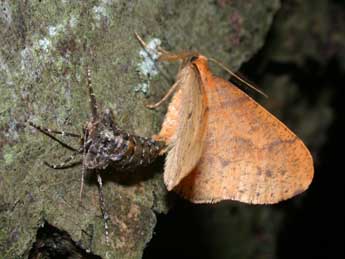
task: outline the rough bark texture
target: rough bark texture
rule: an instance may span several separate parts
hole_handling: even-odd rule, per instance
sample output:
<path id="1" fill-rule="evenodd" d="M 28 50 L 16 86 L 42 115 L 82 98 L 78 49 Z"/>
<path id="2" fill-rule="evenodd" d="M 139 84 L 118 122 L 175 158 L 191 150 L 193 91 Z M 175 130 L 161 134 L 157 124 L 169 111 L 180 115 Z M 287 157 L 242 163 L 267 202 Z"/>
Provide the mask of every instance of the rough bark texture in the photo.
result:
<path id="1" fill-rule="evenodd" d="M 154 37 L 161 39 L 165 48 L 174 51 L 192 49 L 221 60 L 236 69 L 262 46 L 273 16 L 279 5 L 278 0 L 260 1 L 167 1 L 100 1 L 82 1 L 72 4 L 67 1 L 0 1 L 0 159 L 0 258 L 27 258 L 40 228 L 47 223 L 69 234 L 72 240 L 103 258 L 140 258 L 147 243 L 151 238 L 156 221 L 155 212 L 162 213 L 168 210 L 167 195 L 158 164 L 148 178 L 125 184 L 109 179 L 105 185 L 104 192 L 111 219 L 110 232 L 111 243 L 108 247 L 105 242 L 103 221 L 99 207 L 96 181 L 91 176 L 86 183 L 82 204 L 78 199 L 81 167 L 56 172 L 42 165 L 42 161 L 59 161 L 68 155 L 65 150 L 25 124 L 27 120 L 49 127 L 75 132 L 79 132 L 89 116 L 89 110 L 85 84 L 85 66 L 89 63 L 93 73 L 93 84 L 97 99 L 102 103 L 103 108 L 108 107 L 114 110 L 118 124 L 136 134 L 149 136 L 158 130 L 163 113 L 144 109 L 144 104 L 148 102 L 147 95 L 156 99 L 166 90 L 167 85 L 159 75 L 151 80 L 149 92 L 145 95 L 134 90 L 141 81 L 137 68 L 140 58 L 139 54 L 140 46 L 132 35 L 136 31 L 148 40 Z M 88 53 L 87 48 L 92 48 L 93 58 Z M 77 142 L 64 139 L 77 146 Z M 142 174 L 141 169 L 134 174 Z"/>

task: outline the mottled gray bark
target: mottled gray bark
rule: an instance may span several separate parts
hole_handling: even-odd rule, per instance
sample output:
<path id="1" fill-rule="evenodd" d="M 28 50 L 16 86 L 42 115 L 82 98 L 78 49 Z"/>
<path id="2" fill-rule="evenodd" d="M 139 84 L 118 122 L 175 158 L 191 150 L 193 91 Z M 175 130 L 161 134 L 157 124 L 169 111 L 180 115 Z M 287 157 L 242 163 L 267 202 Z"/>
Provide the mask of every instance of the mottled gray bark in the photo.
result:
<path id="1" fill-rule="evenodd" d="M 164 48 L 174 51 L 193 49 L 218 59 L 236 69 L 262 46 L 273 16 L 279 5 L 278 0 L 258 1 L 169 1 L 79 1 L 72 4 L 67 1 L 4 1 L 0 3 L 0 158 L 0 258 L 26 258 L 36 238 L 36 233 L 44 221 L 68 233 L 73 240 L 87 247 L 91 244 L 90 250 L 103 258 L 140 258 L 156 223 L 155 213 L 167 212 L 166 194 L 160 168 L 145 180 L 125 185 L 109 179 L 105 185 L 104 192 L 111 219 L 110 232 L 111 243 L 109 247 L 105 243 L 103 223 L 99 207 L 96 181 L 92 178 L 86 182 L 82 204 L 78 203 L 81 167 L 56 172 L 43 165 L 42 161 L 59 161 L 68 155 L 65 149 L 26 125 L 25 121 L 30 120 L 40 125 L 79 133 L 87 120 L 89 113 L 85 84 L 85 67 L 88 63 L 93 72 L 92 79 L 97 99 L 102 103 L 102 107 L 109 107 L 114 110 L 118 124 L 129 131 L 146 137 L 158 131 L 164 110 L 158 112 L 145 109 L 143 104 L 158 99 L 166 90 L 169 84 L 158 75 L 150 79 L 144 78 L 138 71 L 140 46 L 132 34 L 136 31 L 148 41 L 154 37 L 160 39 Z M 143 80 L 148 83 L 149 89 L 141 88 Z M 77 146 L 76 140 L 63 139 Z M 93 58 L 88 53 L 87 48 L 92 48 Z"/>

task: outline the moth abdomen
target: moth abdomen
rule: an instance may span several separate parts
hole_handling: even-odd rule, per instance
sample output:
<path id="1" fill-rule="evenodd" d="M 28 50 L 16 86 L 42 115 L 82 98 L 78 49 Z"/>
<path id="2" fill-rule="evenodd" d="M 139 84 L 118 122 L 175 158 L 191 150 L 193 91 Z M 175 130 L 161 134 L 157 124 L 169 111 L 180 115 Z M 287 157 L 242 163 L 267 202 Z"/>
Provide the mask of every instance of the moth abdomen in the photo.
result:
<path id="1" fill-rule="evenodd" d="M 122 164 L 120 166 L 123 168 L 130 169 L 134 169 L 138 167 L 147 166 L 153 162 L 160 154 L 160 152 L 165 145 L 163 142 L 155 141 L 151 139 L 134 135 L 127 135 L 128 139 L 124 141 L 125 145 L 121 146 L 124 148 L 119 152 L 124 155 L 122 155 L 121 160 L 117 161 Z"/>
<path id="2" fill-rule="evenodd" d="M 86 155 L 84 162 L 87 169 L 103 169 L 110 167 L 120 170 L 122 169 L 127 170 L 135 169 L 139 167 L 147 166 L 153 162 L 160 154 L 160 152 L 165 145 L 163 142 L 160 142 L 147 138 L 128 133 L 120 129 L 116 126 L 114 121 L 112 121 L 112 127 L 106 126 L 111 124 L 101 123 L 93 129 L 96 129 L 90 140 L 91 143 L 87 146 Z"/>

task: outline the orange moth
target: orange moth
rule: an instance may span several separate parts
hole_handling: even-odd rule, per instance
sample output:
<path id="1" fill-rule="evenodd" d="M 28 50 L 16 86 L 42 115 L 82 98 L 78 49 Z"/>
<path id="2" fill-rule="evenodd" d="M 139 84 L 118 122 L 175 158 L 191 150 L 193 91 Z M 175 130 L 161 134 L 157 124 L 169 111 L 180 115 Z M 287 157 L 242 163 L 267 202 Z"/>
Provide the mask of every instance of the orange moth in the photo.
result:
<path id="1" fill-rule="evenodd" d="M 164 181 L 168 190 L 173 190 L 191 202 L 200 203 L 215 202 L 227 199 L 256 204 L 272 204 L 292 197 L 306 190 L 312 181 L 314 170 L 312 156 L 304 144 L 290 129 L 246 94 L 231 83 L 212 74 L 208 66 L 208 59 L 204 56 L 194 52 L 175 54 L 164 52 L 160 57 L 160 61 L 168 61 L 181 60 L 182 62 L 174 84 L 165 97 L 159 102 L 148 107 L 156 108 L 174 92 L 174 95 L 169 105 L 161 130 L 155 139 L 166 142 L 168 146 L 164 172 Z"/>

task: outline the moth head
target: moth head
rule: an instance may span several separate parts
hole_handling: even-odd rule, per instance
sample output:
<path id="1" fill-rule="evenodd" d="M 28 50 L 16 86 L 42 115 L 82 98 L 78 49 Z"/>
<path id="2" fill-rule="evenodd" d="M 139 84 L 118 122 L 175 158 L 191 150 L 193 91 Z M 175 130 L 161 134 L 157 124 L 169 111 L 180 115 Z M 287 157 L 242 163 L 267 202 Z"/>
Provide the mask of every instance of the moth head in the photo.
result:
<path id="1" fill-rule="evenodd" d="M 199 54 L 198 56 L 192 56 L 190 59 L 190 63 L 197 69 L 199 74 L 201 78 L 204 78 L 204 81 L 207 81 L 206 76 L 207 78 L 210 74 L 209 72 L 208 59 L 204 56 Z"/>
<path id="2" fill-rule="evenodd" d="M 196 56 L 194 55 L 190 57 L 190 62 L 197 65 L 197 66 L 201 66 L 208 67 L 208 59 L 204 56 L 200 54 Z"/>

